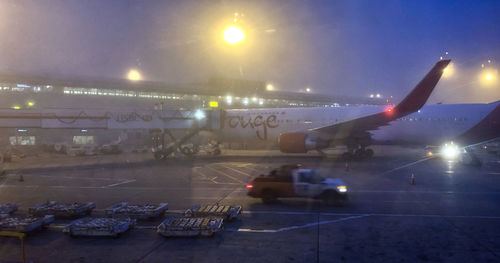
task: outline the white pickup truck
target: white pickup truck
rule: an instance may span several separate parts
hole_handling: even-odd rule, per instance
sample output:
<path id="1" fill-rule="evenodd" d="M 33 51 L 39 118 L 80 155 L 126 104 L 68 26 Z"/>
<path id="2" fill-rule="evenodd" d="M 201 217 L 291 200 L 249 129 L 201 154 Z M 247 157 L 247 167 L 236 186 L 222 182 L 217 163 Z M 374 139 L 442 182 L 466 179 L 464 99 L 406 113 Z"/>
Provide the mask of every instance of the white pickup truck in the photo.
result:
<path id="1" fill-rule="evenodd" d="M 325 178 L 319 175 L 315 170 L 309 169 L 305 169 L 295 165 L 286 165 L 277 170 L 273 170 L 267 175 L 261 175 L 252 180 L 247 186 L 248 192 L 247 194 L 252 197 L 261 198 L 264 203 L 269 203 L 274 201 L 278 198 L 295 197 L 301 197 L 319 199 L 324 201 L 328 205 L 338 204 L 338 202 L 347 200 L 347 187 L 341 179 L 333 178 Z"/>

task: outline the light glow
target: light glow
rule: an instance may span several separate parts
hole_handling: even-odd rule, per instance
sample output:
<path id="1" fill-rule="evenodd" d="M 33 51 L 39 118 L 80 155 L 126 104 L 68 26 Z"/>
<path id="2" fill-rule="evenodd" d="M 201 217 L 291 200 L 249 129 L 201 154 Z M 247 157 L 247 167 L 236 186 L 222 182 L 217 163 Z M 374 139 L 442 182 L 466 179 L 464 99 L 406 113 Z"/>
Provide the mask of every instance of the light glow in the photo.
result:
<path id="1" fill-rule="evenodd" d="M 454 69 L 454 64 L 452 63 L 451 62 L 448 66 L 443 69 L 443 74 L 441 75 L 445 78 L 448 78 L 452 76 L 455 70 Z"/>
<path id="2" fill-rule="evenodd" d="M 493 85 L 495 82 L 496 84 L 496 80 L 498 73 L 498 71 L 494 69 L 490 68 L 487 68 L 483 70 L 479 76 L 480 80 L 480 82 L 484 85 Z"/>
<path id="3" fill-rule="evenodd" d="M 337 186 L 337 188 L 339 191 L 340 192 L 347 192 L 347 190 L 346 186 L 342 185 L 343 186 Z"/>
<path id="4" fill-rule="evenodd" d="M 452 160 L 456 159 L 459 156 L 460 152 L 458 145 L 457 145 L 452 142 L 451 143 L 447 143 L 442 147 L 441 152 L 442 155 L 445 159 Z"/>
<path id="5" fill-rule="evenodd" d="M 127 78 L 132 81 L 138 81 L 142 79 L 141 74 L 139 73 L 140 72 L 134 69 L 132 69 L 128 71 Z"/>
<path id="6" fill-rule="evenodd" d="M 205 118 L 206 116 L 205 112 L 201 110 L 197 110 L 195 113 L 195 115 L 194 115 L 197 120 L 200 120 Z"/>
<path id="7" fill-rule="evenodd" d="M 229 44 L 234 45 L 239 43 L 243 41 L 245 37 L 243 30 L 236 26 L 228 26 L 224 31 L 223 37 L 224 35 L 224 40 Z"/>

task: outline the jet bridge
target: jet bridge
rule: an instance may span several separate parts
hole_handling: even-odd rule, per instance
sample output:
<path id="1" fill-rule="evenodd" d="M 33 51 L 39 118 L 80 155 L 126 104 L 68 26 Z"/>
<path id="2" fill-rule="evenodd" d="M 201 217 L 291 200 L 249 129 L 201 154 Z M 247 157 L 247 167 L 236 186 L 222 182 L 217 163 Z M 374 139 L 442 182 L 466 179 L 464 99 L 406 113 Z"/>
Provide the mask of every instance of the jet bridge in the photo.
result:
<path id="1" fill-rule="evenodd" d="M 175 151 L 183 144 L 202 130 L 210 130 L 219 129 L 220 110 L 193 110 L 175 109 L 153 110 L 105 109 L 75 109 L 50 108 L 46 109 L 19 110 L 11 109 L 0 109 L 0 128 L 10 128 L 23 129 L 30 128 L 53 129 L 118 129 L 122 130 L 135 129 L 148 129 L 152 137 L 154 150 L 156 158 L 162 158 L 167 156 Z M 174 137 L 171 131 L 174 130 L 185 130 L 184 135 L 178 138 Z"/>

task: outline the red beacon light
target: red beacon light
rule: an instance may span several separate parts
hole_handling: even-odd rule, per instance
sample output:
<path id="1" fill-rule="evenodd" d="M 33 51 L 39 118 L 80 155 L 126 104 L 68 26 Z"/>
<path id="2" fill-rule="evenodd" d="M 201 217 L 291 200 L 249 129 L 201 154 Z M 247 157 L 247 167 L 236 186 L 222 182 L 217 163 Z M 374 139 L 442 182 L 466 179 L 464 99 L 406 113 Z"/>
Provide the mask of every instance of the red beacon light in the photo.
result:
<path id="1" fill-rule="evenodd" d="M 388 109 L 387 107 L 385 111 L 390 114 L 394 113 L 393 112 L 393 108 L 392 107 L 388 107 Z"/>
<path id="2" fill-rule="evenodd" d="M 253 188 L 253 185 L 252 184 L 248 184 L 247 183 L 246 188 L 249 189 Z"/>

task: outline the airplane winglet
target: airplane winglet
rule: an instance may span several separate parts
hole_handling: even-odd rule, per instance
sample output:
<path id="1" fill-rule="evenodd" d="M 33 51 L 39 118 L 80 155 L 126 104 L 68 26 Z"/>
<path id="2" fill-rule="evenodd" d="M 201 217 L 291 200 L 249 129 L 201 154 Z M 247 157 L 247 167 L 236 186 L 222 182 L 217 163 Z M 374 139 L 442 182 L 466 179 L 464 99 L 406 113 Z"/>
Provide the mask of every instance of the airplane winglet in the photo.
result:
<path id="1" fill-rule="evenodd" d="M 417 111 L 426 103 L 432 92 L 436 86 L 442 75 L 445 69 L 452 60 L 441 60 L 435 64 L 435 65 L 427 74 L 407 96 L 392 110 L 397 115 L 405 115 Z"/>

